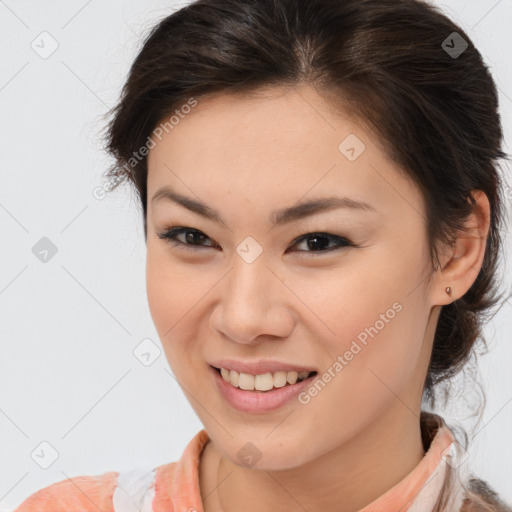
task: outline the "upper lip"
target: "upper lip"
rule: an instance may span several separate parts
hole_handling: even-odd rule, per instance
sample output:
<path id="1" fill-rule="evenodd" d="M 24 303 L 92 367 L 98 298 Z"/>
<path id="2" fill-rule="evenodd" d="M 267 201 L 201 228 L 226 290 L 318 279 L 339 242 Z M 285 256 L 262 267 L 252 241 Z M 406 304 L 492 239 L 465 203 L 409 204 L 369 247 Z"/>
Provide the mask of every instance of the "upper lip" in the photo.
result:
<path id="1" fill-rule="evenodd" d="M 268 372 L 273 373 L 279 371 L 294 371 L 298 372 L 309 371 L 307 372 L 317 371 L 313 368 L 289 363 L 270 360 L 261 360 L 253 362 L 246 362 L 229 359 L 222 359 L 210 363 L 210 365 L 218 369 L 223 368 L 230 370 L 234 370 L 240 373 L 245 373 L 255 375 L 263 374 Z"/>

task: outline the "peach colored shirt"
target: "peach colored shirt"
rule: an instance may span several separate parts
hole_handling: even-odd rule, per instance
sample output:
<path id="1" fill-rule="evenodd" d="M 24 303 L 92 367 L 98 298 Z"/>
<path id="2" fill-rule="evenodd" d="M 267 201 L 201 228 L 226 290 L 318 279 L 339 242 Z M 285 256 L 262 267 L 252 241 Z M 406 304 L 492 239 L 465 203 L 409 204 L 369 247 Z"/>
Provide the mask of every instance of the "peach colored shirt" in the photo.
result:
<path id="1" fill-rule="evenodd" d="M 28 497 L 14 512 L 99 512 L 199 512 L 203 512 L 199 483 L 199 461 L 202 450 L 210 438 L 204 429 L 197 433 L 189 443 L 178 461 L 159 466 L 153 469 L 140 469 L 123 473 L 111 472 L 96 476 L 79 476 L 58 482 L 40 490 Z M 359 512 L 430 512 L 439 494 L 447 463 L 455 467 L 461 464 L 462 458 L 452 433 L 447 426 L 441 426 L 422 460 L 408 475 L 385 493 Z M 457 477 L 457 486 L 452 495 L 452 503 L 446 510 L 453 512 L 459 510 L 462 504 L 464 487 Z"/>

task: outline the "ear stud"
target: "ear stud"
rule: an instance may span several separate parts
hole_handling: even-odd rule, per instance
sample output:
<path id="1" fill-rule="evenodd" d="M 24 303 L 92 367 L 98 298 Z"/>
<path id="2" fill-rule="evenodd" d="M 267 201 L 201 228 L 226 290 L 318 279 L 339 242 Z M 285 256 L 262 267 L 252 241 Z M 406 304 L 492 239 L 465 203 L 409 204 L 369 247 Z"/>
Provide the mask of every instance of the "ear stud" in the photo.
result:
<path id="1" fill-rule="evenodd" d="M 451 288 L 449 287 L 446 288 L 446 293 L 451 296 L 452 292 Z"/>

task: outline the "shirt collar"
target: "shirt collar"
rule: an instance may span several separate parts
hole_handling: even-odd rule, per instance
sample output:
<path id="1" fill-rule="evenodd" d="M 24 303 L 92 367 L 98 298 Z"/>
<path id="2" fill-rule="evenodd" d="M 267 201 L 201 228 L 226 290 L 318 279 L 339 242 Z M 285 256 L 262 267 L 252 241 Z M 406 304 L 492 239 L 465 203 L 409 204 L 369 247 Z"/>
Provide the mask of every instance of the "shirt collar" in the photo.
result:
<path id="1" fill-rule="evenodd" d="M 431 415 L 439 420 L 427 433 L 431 440 L 424 456 L 418 465 L 397 484 L 364 508 L 359 512 L 388 512 L 392 510 L 403 512 L 430 512 L 437 500 L 444 482 L 448 464 L 457 469 L 463 462 L 463 451 L 450 430 L 439 416 Z M 173 502 L 174 510 L 203 512 L 199 482 L 199 462 L 202 450 L 210 438 L 204 429 L 196 434 L 186 447 L 179 461 L 158 468 L 156 479 L 157 500 L 164 510 L 165 503 Z M 451 505 L 448 510 L 459 510 L 462 503 L 464 486 L 457 475 L 454 482 L 455 488 L 450 492 Z"/>

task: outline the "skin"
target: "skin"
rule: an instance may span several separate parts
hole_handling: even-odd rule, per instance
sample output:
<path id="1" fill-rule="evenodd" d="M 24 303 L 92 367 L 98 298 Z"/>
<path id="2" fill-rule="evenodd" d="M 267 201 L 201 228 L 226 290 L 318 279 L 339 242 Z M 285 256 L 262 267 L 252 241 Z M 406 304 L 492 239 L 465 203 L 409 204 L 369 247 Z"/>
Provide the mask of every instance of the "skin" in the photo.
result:
<path id="1" fill-rule="evenodd" d="M 489 204 L 485 194 L 475 191 L 479 207 L 467 222 L 468 233 L 441 251 L 441 267 L 429 281 L 425 269 L 429 263 L 425 230 L 425 207 L 421 193 L 383 153 L 374 134 L 354 119 L 336 112 L 310 85 L 292 89 L 265 89 L 258 97 L 216 95 L 202 101 L 151 149 L 148 156 L 147 291 L 151 314 L 173 372 L 210 437 L 201 457 L 199 469 L 200 488 L 206 512 L 293 510 L 346 512 L 359 510 L 386 492 L 413 470 L 424 456 L 419 421 L 422 392 L 440 308 L 467 292 L 482 265 L 489 224 Z M 307 405 L 293 400 L 275 412 L 263 414 L 242 413 L 232 408 L 216 390 L 207 362 L 226 357 L 243 360 L 274 359 L 314 367 L 322 374 L 351 346 L 357 335 L 376 322 L 396 301 L 403 307 Z M 379 213 L 338 208 L 272 229 L 268 218 L 272 210 L 295 205 L 300 200 L 341 194 L 370 203 Z M 150 201 L 155 192 L 164 184 L 183 195 L 202 201 L 219 212 L 227 225 L 208 220 L 168 200 Z M 355 245 L 326 251 L 297 238 L 316 231 L 344 237 Z M 177 247 L 156 235 L 173 226 L 186 226 L 200 231 L 207 237 L 191 242 L 182 235 L 177 238 L 193 248 Z M 348 134 L 355 134 L 367 147 L 355 161 L 349 161 L 337 148 Z M 250 235 L 261 245 L 262 254 L 250 264 L 237 254 L 236 247 Z M 261 451 L 261 459 L 252 467 L 244 466 L 236 454 L 249 441 Z M 328 247 L 336 247 L 336 240 L 326 240 Z M 451 297 L 444 291 L 448 285 L 454 290 Z"/>

